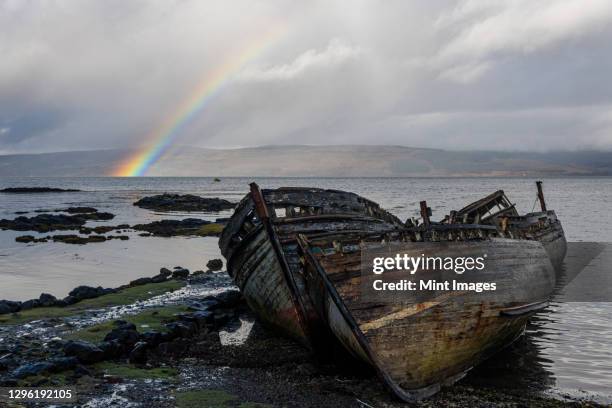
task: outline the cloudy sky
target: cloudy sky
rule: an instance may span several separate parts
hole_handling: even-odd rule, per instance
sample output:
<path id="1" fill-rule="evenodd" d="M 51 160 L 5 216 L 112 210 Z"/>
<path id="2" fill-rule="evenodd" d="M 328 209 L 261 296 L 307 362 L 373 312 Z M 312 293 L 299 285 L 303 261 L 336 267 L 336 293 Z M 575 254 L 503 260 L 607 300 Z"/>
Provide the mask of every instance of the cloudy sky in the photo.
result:
<path id="1" fill-rule="evenodd" d="M 176 132 L 174 144 L 221 148 L 278 144 L 393 144 L 454 149 L 495 149 L 530 150 L 612 148 L 612 0 L 407 1 L 315 0 L 237 0 L 227 1 L 181 0 L 65 0 L 0 0 L 0 153 L 60 151 L 137 146 L 152 142 L 149 135 L 176 115 L 203 82 L 217 77 L 202 105 Z"/>

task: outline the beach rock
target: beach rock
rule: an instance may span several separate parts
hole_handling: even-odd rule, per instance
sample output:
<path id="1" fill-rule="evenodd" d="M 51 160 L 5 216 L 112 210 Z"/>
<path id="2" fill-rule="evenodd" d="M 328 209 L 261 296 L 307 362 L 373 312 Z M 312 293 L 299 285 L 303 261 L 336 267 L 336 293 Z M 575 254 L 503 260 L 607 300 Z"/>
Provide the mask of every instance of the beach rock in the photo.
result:
<path id="1" fill-rule="evenodd" d="M 149 345 L 145 342 L 137 342 L 134 346 L 129 356 L 129 362 L 133 364 L 142 364 L 146 363 L 147 359 L 147 352 Z"/>
<path id="2" fill-rule="evenodd" d="M 187 236 L 191 235 L 202 236 L 219 236 L 224 226 L 209 221 L 195 218 L 187 218 L 182 220 L 164 220 L 156 221 L 146 224 L 138 224 L 133 226 L 133 229 L 140 231 L 145 231 L 153 235 L 166 237 L 177 236 Z"/>
<path id="3" fill-rule="evenodd" d="M 67 305 L 71 305 L 76 303 L 80 300 L 75 297 L 76 296 L 68 295 L 70 296 L 67 296 L 63 299 L 62 299 L 65 304 Z"/>
<path id="4" fill-rule="evenodd" d="M 159 274 L 160 275 L 156 275 L 151 278 L 151 282 L 154 283 L 161 283 L 167 280 L 168 279 L 167 276 L 166 276 Z"/>
<path id="5" fill-rule="evenodd" d="M 222 269 L 223 267 L 223 261 L 220 259 L 212 259 L 207 262 L 206 266 L 209 270 L 214 271 L 218 271 Z"/>
<path id="6" fill-rule="evenodd" d="M 114 289 L 98 287 L 94 288 L 95 287 L 85 286 L 85 285 L 74 288 L 68 295 L 79 301 L 94 298 L 111 293 L 115 292 Z"/>
<path id="7" fill-rule="evenodd" d="M 75 368 L 79 364 L 79 360 L 75 357 L 56 357 L 49 360 L 52 365 L 51 371 L 63 371 Z"/>
<path id="8" fill-rule="evenodd" d="M 152 346 L 155 346 L 159 344 L 162 340 L 162 335 L 159 331 L 151 330 L 153 331 L 148 331 L 141 334 L 141 340 Z"/>
<path id="9" fill-rule="evenodd" d="M 100 342 L 97 346 L 103 351 L 104 355 L 104 360 L 114 359 L 120 356 L 125 352 L 126 348 L 119 341 L 115 339 L 116 340 L 106 341 Z"/>
<path id="10" fill-rule="evenodd" d="M 117 235 L 113 236 L 107 236 L 106 238 L 107 240 L 111 240 L 115 239 L 124 241 L 129 240 L 129 236 L 123 235 Z"/>
<path id="11" fill-rule="evenodd" d="M 92 235 L 87 237 L 83 237 L 73 234 L 68 235 L 54 235 L 51 237 L 54 242 L 62 242 L 68 244 L 74 244 L 83 245 L 89 243 L 94 243 L 103 242 L 111 238 L 100 235 Z"/>
<path id="12" fill-rule="evenodd" d="M 56 297 L 50 294 L 46 293 L 42 293 L 39 298 L 39 303 L 41 307 L 48 307 L 53 306 L 55 305 L 57 301 Z"/>
<path id="13" fill-rule="evenodd" d="M 135 325 L 123 321 L 114 322 L 118 325 L 105 336 L 104 341 L 111 341 L 115 340 L 124 346 L 132 346 L 139 341 L 140 335 L 136 329 Z"/>
<path id="14" fill-rule="evenodd" d="M 77 192 L 82 191 L 77 189 L 68 189 L 45 187 L 11 187 L 9 188 L 3 188 L 0 192 L 5 193 L 45 193 L 66 192 Z"/>
<path id="15" fill-rule="evenodd" d="M 99 211 L 97 209 L 92 207 L 87 207 L 80 206 L 76 207 L 71 207 L 55 210 L 61 212 L 66 212 L 72 214 L 93 213 L 95 213 Z"/>
<path id="16" fill-rule="evenodd" d="M 31 299 L 26 301 L 21 304 L 21 310 L 25 310 L 34 309 L 32 308 L 40 307 L 40 301 L 37 299 Z"/>
<path id="17" fill-rule="evenodd" d="M 129 283 L 129 286 L 139 286 L 147 284 L 152 282 L 153 279 L 149 277 L 142 277 L 144 278 L 139 278 L 134 280 Z"/>
<path id="18" fill-rule="evenodd" d="M 67 342 L 59 337 L 55 337 L 51 339 L 46 343 L 46 347 L 52 350 L 56 350 L 63 349 L 63 348 L 66 343 Z"/>
<path id="19" fill-rule="evenodd" d="M 162 267 L 160 270 L 159 274 L 165 277 L 167 277 L 171 275 L 173 273 L 168 268 Z"/>
<path id="20" fill-rule="evenodd" d="M 21 302 L 12 301 L 6 300 L 0 300 L 0 314 L 5 314 L 18 312 L 21 308 Z"/>
<path id="21" fill-rule="evenodd" d="M 43 233 L 56 230 L 78 230 L 89 220 L 109 220 L 115 217 L 113 214 L 96 212 L 97 213 L 77 214 L 73 215 L 57 214 L 39 214 L 33 217 L 19 216 L 12 220 L 4 219 L 0 220 L 0 228 L 18 231 L 34 231 Z"/>
<path id="22" fill-rule="evenodd" d="M 51 362 L 36 362 L 34 363 L 28 363 L 20 366 L 12 372 L 12 377 L 19 379 L 21 379 L 32 376 L 38 375 L 49 372 L 53 370 L 54 366 Z"/>
<path id="23" fill-rule="evenodd" d="M 180 269 L 175 269 L 172 273 L 172 278 L 179 279 L 187 278 L 189 274 L 190 271 L 188 269 L 184 268 L 178 268 Z"/>
<path id="24" fill-rule="evenodd" d="M 89 364 L 99 362 L 104 360 L 105 353 L 100 348 L 93 344 L 85 341 L 79 340 L 73 340 L 66 343 L 64 347 L 64 353 L 68 356 L 72 356 L 76 357 L 79 361 L 85 364 Z"/>
<path id="25" fill-rule="evenodd" d="M 135 202 L 134 205 L 142 208 L 160 211 L 212 211 L 216 212 L 234 208 L 236 204 L 220 198 L 206 198 L 188 194 L 186 195 L 172 194 L 164 193 L 166 194 L 145 197 Z"/>
<path id="26" fill-rule="evenodd" d="M 194 325 L 189 322 L 172 322 L 165 325 L 169 332 L 175 337 L 179 337 L 183 338 L 186 337 L 190 337 L 194 333 L 195 329 Z"/>

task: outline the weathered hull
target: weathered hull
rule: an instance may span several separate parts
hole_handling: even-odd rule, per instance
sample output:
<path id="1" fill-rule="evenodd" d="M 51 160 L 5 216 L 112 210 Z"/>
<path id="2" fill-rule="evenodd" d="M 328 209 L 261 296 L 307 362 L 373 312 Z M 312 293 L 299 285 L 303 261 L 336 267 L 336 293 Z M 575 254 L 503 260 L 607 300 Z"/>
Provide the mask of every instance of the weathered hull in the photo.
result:
<path id="1" fill-rule="evenodd" d="M 441 298 L 426 302 L 407 305 L 399 304 L 363 303 L 360 298 L 361 278 L 359 272 L 361 258 L 357 252 L 322 256 L 319 251 L 305 250 L 306 274 L 309 292 L 315 306 L 335 335 L 349 351 L 373 365 L 385 382 L 396 395 L 405 400 L 421 399 L 433 394 L 443 385 L 454 382 L 475 364 L 514 341 L 521 333 L 533 310 L 547 300 L 555 284 L 554 271 L 542 245 L 535 241 L 494 239 L 473 243 L 452 243 L 430 242 L 428 250 L 434 253 L 443 249 L 448 254 L 449 244 L 456 248 L 457 253 L 462 253 L 462 245 L 480 246 L 483 253 L 489 254 L 487 270 L 497 282 L 514 282 L 518 291 L 515 296 L 522 302 L 482 302 L 470 294 L 457 294 L 453 299 Z M 420 245 L 413 255 L 418 257 L 424 249 Z"/>
<path id="2" fill-rule="evenodd" d="M 228 269 L 232 269 L 232 275 L 236 284 L 243 294 L 248 305 L 265 323 L 302 341 L 306 341 L 306 334 L 300 322 L 298 312 L 294 303 L 294 295 L 285 280 L 281 265 L 277 258 L 265 229 L 260 227 L 249 236 L 243 245 L 243 249 L 228 264 Z"/>
<path id="3" fill-rule="evenodd" d="M 333 231 L 384 231 L 400 227 L 402 223 L 398 219 L 381 209 L 375 204 L 354 194 L 336 191 L 313 189 L 286 188 L 277 190 L 265 190 L 260 197 L 273 216 L 267 220 L 257 213 L 257 204 L 254 200 L 255 191 L 245 197 L 238 206 L 220 238 L 220 248 L 227 261 L 228 271 L 243 294 L 248 304 L 263 322 L 309 346 L 313 347 L 325 337 L 317 314 L 306 292 L 295 238 L 297 234 L 318 235 Z M 281 209 L 282 215 L 276 214 Z"/>
<path id="4" fill-rule="evenodd" d="M 554 211 L 551 210 L 543 212 L 529 213 L 525 215 L 510 218 L 511 226 L 519 229 L 526 238 L 535 240 L 541 242 L 546 250 L 551 262 L 556 269 L 560 268 L 567 252 L 567 242 L 565 237 L 563 228 Z"/>

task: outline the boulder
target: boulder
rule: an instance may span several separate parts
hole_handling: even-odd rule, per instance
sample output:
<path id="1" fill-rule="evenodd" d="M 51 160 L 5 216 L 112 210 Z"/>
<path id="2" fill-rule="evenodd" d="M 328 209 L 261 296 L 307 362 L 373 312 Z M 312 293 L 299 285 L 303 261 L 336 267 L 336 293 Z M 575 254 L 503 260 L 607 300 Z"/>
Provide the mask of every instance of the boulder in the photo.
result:
<path id="1" fill-rule="evenodd" d="M 0 300 L 0 314 L 5 314 L 18 312 L 21 308 L 21 302 L 12 301 L 6 300 Z"/>
<path id="2" fill-rule="evenodd" d="M 66 296 L 63 300 L 64 301 L 66 305 L 71 305 L 76 303 L 80 300 L 75 297 L 76 296 L 68 295 L 70 296 Z"/>
<path id="3" fill-rule="evenodd" d="M 100 348 L 93 344 L 85 341 L 79 340 L 74 340 L 72 341 L 68 341 L 64 346 L 64 353 L 68 356 L 72 356 L 76 357 L 79 361 L 85 364 L 89 364 L 98 362 L 104 360 L 105 353 Z"/>
<path id="4" fill-rule="evenodd" d="M 184 268 L 179 268 L 181 269 L 175 269 L 172 273 L 172 278 L 178 279 L 182 279 L 187 278 L 190 272 L 188 269 Z"/>
<path id="5" fill-rule="evenodd" d="M 212 259 L 207 262 L 206 266 L 209 270 L 214 271 L 220 271 L 223 267 L 223 261 L 220 259 Z"/>
<path id="6" fill-rule="evenodd" d="M 140 335 L 133 324 L 126 324 L 115 328 L 105 336 L 104 341 L 111 341 L 116 340 L 125 347 L 130 347 L 139 341 Z"/>
<path id="7" fill-rule="evenodd" d="M 50 362 L 35 362 L 33 363 L 28 363 L 20 366 L 12 372 L 12 377 L 19 379 L 42 374 L 47 373 L 53 371 L 54 365 Z"/>
<path id="8" fill-rule="evenodd" d="M 105 341 L 98 344 L 98 348 L 102 350 L 104 354 L 104 360 L 114 359 L 119 357 L 125 352 L 126 348 L 117 340 L 113 340 L 109 341 Z"/>
<path id="9" fill-rule="evenodd" d="M 114 290 L 109 288 L 106 289 L 101 287 L 92 287 L 83 285 L 75 288 L 68 295 L 73 297 L 78 301 L 87 299 L 94 298 L 110 293 L 114 293 Z"/>
<path id="10" fill-rule="evenodd" d="M 141 334 L 141 340 L 152 346 L 155 346 L 159 344 L 162 340 L 162 335 L 160 332 L 153 330 L 149 331 L 148 331 Z"/>
<path id="11" fill-rule="evenodd" d="M 182 337 L 190 337 L 194 333 L 195 329 L 195 325 L 190 322 L 182 322 L 172 322 L 165 325 L 171 335 L 176 338 L 177 337 L 181 338 Z"/>
<path id="12" fill-rule="evenodd" d="M 138 286 L 147 284 L 152 282 L 152 278 L 148 277 L 142 277 L 144 278 L 139 278 L 134 280 L 129 283 L 129 286 Z"/>
<path id="13" fill-rule="evenodd" d="M 147 359 L 147 352 L 149 345 L 145 342 L 137 342 L 130 353 L 129 358 L 129 362 L 133 364 L 142 364 L 146 363 Z"/>
<path id="14" fill-rule="evenodd" d="M 46 293 L 42 293 L 39 298 L 39 302 L 41 307 L 47 307 L 54 306 L 57 300 L 56 297 L 50 294 Z"/>
<path id="15" fill-rule="evenodd" d="M 37 299 L 31 299 L 26 301 L 21 304 L 21 310 L 27 310 L 35 308 L 40 306 L 40 301 Z"/>
<path id="16" fill-rule="evenodd" d="M 166 276 L 160 274 L 153 276 L 151 279 L 151 283 L 161 283 L 167 280 L 168 279 L 167 276 Z"/>
<path id="17" fill-rule="evenodd" d="M 56 372 L 63 371 L 75 368 L 79 364 L 79 360 L 75 357 L 57 357 L 49 359 L 49 362 L 53 365 L 51 370 Z"/>
<path id="18" fill-rule="evenodd" d="M 167 268 L 163 267 L 160 270 L 159 275 L 166 277 L 170 276 L 172 273 L 172 271 Z"/>

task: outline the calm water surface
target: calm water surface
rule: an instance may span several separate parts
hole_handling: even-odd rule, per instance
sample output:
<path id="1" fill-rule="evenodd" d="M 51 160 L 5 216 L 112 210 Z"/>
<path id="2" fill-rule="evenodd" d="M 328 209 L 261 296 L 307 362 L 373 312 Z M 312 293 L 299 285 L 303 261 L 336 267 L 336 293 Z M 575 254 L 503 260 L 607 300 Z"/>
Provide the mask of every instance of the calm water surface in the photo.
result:
<path id="1" fill-rule="evenodd" d="M 130 241 L 113 241 L 76 246 L 59 243 L 21 244 L 13 240 L 24 232 L 0 231 L 0 298 L 23 300 L 37 296 L 43 291 L 62 296 L 79 284 L 117 286 L 137 277 L 154 275 L 161 266 L 183 266 L 192 270 L 203 269 L 209 259 L 220 257 L 216 238 L 166 238 L 142 237 L 130 232 Z M 612 404 L 612 303 L 567 303 L 557 300 L 549 309 L 535 318 L 528 328 L 527 334 L 515 346 L 478 368 L 466 381 L 478 382 L 498 380 L 499 386 L 529 387 L 558 395 L 571 394 Z M 131 204 L 142 196 L 165 192 L 189 193 L 237 201 L 248 191 L 249 178 L 228 178 L 216 183 L 211 178 L 0 178 L 0 188 L 15 186 L 50 186 L 85 190 L 77 193 L 45 194 L 0 194 L 0 218 L 16 218 L 15 212 L 76 206 L 92 206 L 116 215 L 114 221 L 90 224 L 95 225 L 127 223 L 131 225 L 160 219 L 198 217 L 212 220 L 230 215 L 231 211 L 213 214 L 201 213 L 157 213 L 136 207 Z M 427 200 L 436 218 L 441 218 L 447 213 L 496 190 L 503 189 L 521 212 L 531 211 L 535 205 L 535 187 L 532 179 L 486 178 L 468 179 L 362 178 L 356 179 L 336 178 L 314 179 L 260 178 L 255 180 L 264 188 L 287 186 L 308 186 L 349 190 L 376 201 L 400 218 L 418 217 L 418 201 Z M 545 181 L 544 187 L 548 206 L 556 211 L 564 226 L 568 241 L 612 242 L 611 220 L 612 178 L 566 179 L 553 178 Z M 612 259 L 607 249 L 601 256 Z"/>

